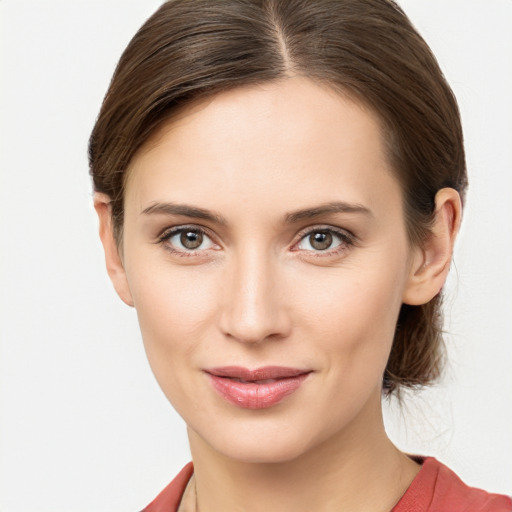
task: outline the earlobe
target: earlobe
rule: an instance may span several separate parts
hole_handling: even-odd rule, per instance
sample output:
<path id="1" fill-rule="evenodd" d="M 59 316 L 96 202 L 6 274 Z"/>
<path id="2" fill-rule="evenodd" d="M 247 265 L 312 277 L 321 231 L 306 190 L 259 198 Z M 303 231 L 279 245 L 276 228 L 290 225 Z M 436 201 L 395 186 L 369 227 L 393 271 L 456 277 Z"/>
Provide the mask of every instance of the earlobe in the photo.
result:
<path id="1" fill-rule="evenodd" d="M 96 192 L 94 195 L 94 207 L 97 213 L 99 221 L 99 234 L 104 249 L 106 266 L 108 274 L 118 295 L 127 305 L 132 306 L 134 305 L 123 264 L 113 232 L 110 199 L 106 194 Z"/>
<path id="2" fill-rule="evenodd" d="M 455 239 L 459 229 L 461 217 L 461 201 L 458 192 L 451 188 L 442 188 L 436 195 L 435 202 L 436 206 L 434 222 L 430 234 L 421 247 L 415 248 L 409 277 L 404 291 L 403 302 L 410 305 L 420 305 L 428 302 L 441 291 L 447 277 L 452 257 Z"/>

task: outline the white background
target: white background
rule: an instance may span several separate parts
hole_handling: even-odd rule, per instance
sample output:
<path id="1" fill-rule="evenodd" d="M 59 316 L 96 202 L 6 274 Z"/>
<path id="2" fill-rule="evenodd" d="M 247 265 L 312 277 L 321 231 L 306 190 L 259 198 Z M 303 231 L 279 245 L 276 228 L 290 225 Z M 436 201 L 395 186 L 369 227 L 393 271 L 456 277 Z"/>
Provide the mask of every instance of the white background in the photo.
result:
<path id="1" fill-rule="evenodd" d="M 107 279 L 92 206 L 86 154 L 87 140 L 118 57 L 136 30 L 161 2 L 153 1 L 40 1 L 4 0 L 0 2 L 1 145 L 0 150 L 0 510 L 4 512 L 137 511 L 150 502 L 189 458 L 184 426 L 158 389 L 145 358 L 134 313 L 116 297 Z M 435 52 L 459 100 L 465 128 L 470 184 L 469 200 L 448 289 L 447 325 L 450 365 L 443 385 L 408 398 L 402 411 L 392 407 L 386 413 L 390 436 L 406 451 L 434 455 L 454 469 L 469 484 L 511 494 L 512 488 L 512 0 L 402 0 L 401 4 Z"/>

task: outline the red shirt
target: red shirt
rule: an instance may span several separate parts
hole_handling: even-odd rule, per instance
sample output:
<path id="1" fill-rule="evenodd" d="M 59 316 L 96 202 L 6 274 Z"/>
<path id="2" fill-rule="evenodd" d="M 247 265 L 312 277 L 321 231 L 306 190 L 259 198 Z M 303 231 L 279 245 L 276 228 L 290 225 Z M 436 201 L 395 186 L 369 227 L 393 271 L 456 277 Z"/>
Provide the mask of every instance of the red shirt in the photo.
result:
<path id="1" fill-rule="evenodd" d="M 463 483 L 456 474 L 434 458 L 428 457 L 423 459 L 422 467 L 403 496 L 390 512 L 512 512 L 512 498 L 503 495 L 491 494 L 479 489 L 470 487 Z M 141 512 L 176 512 L 186 486 L 193 473 L 193 465 L 189 462 L 176 477 L 157 497 L 152 503 Z"/>

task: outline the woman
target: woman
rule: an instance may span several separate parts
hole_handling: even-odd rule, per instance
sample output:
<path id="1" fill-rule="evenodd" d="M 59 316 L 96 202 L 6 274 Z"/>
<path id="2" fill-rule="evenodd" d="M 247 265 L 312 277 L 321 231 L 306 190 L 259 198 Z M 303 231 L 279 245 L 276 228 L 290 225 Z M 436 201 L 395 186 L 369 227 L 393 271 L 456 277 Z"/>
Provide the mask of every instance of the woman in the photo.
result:
<path id="1" fill-rule="evenodd" d="M 432 458 L 412 457 L 400 452 L 387 437 L 382 423 L 381 396 L 434 381 L 442 368 L 440 296 L 449 268 L 467 182 L 459 116 L 456 102 L 431 52 L 396 4 L 385 0 L 348 0 L 308 2 L 297 0 L 173 0 L 163 5 L 136 34 L 119 62 L 90 141 L 90 163 L 95 189 L 95 202 L 109 275 L 122 301 L 136 308 L 149 361 L 162 390 L 187 424 L 193 462 L 145 509 L 149 511 L 299 511 L 512 510 L 510 498 L 467 487 L 447 468 Z"/>

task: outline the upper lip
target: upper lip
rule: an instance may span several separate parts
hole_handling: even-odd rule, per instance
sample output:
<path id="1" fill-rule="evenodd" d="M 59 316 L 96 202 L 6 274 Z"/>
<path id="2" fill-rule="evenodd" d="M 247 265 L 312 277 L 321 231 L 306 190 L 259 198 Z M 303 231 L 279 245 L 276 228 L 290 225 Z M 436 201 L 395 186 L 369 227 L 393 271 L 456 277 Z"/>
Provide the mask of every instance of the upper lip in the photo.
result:
<path id="1" fill-rule="evenodd" d="M 253 370 L 237 366 L 226 366 L 224 367 L 217 367 L 204 370 L 208 373 L 214 376 L 227 378 L 240 379 L 244 381 L 257 381 L 271 379 L 280 379 L 294 377 L 312 372 L 308 370 L 278 366 L 268 366 L 257 368 Z"/>

